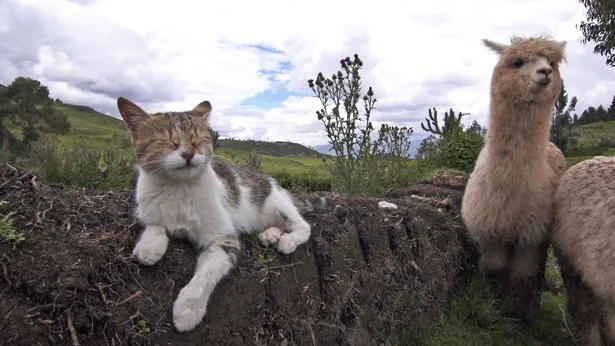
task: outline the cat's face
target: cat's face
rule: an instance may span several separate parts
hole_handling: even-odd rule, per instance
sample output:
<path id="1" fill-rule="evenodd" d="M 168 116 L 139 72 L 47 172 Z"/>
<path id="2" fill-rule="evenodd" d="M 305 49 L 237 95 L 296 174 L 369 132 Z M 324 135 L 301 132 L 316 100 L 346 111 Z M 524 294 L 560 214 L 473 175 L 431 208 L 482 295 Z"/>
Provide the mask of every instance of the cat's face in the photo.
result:
<path id="1" fill-rule="evenodd" d="M 119 111 L 129 130 L 138 165 L 145 171 L 153 175 L 179 180 L 189 179 L 197 177 L 205 170 L 213 153 L 212 139 L 208 127 L 208 120 L 212 105 L 207 101 L 202 102 L 191 111 L 179 112 L 164 112 L 149 114 L 128 99 L 120 97 L 117 102 Z"/>

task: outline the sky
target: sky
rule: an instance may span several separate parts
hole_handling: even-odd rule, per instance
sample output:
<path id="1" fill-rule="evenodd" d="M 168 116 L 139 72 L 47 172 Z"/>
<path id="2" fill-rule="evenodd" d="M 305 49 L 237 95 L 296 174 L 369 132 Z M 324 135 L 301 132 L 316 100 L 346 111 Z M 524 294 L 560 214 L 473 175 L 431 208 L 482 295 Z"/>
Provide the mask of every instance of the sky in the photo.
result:
<path id="1" fill-rule="evenodd" d="M 327 144 L 328 138 L 315 113 L 321 106 L 306 82 L 321 72 L 327 77 L 340 70 L 339 59 L 358 53 L 365 65 L 361 73 L 364 87 L 372 86 L 378 101 L 372 119 L 377 126 L 382 123 L 414 127 L 413 139 L 418 142 L 428 134 L 420 126 L 431 106 L 443 113 L 451 107 L 457 112 L 471 113 L 463 120 L 468 126 L 474 119 L 486 126 L 488 114 L 490 77 L 498 57 L 481 43 L 484 37 L 507 44 L 511 35 L 549 34 L 558 40 L 567 40 L 567 63 L 561 68 L 567 91 L 578 98 L 577 111 L 601 104 L 608 108 L 615 93 L 615 68 L 606 66 L 604 57 L 593 53 L 593 44 L 581 45 L 581 33 L 576 27 L 584 17 L 585 10 L 578 0 L 433 0 L 422 2 L 402 0 L 362 1 L 233 0 L 212 2 L 188 0 L 1 0 L 0 10 L 0 83 L 7 85 L 18 75 L 38 79 L 49 88 L 52 96 L 68 103 L 86 105 L 106 114 L 119 117 L 116 105 L 117 96 L 127 97 L 149 112 L 191 109 L 205 99 L 212 103 L 211 125 L 224 137 L 273 141 L 291 141 L 312 146 Z"/>

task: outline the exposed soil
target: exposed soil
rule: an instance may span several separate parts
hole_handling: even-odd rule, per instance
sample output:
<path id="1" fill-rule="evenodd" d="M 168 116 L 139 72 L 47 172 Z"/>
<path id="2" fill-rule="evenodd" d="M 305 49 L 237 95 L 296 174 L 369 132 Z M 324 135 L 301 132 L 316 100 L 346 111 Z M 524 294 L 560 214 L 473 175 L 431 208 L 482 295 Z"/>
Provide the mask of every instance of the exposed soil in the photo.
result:
<path id="1" fill-rule="evenodd" d="M 399 209 L 380 210 L 377 205 L 381 198 L 331 196 L 344 206 L 342 212 L 307 216 L 313 227 L 313 237 L 288 257 L 261 246 L 254 235 L 244 237 L 239 266 L 218 285 L 210 300 L 204 321 L 191 332 L 177 333 L 172 325 L 172 305 L 179 291 L 191 278 L 197 255 L 187 243 L 172 241 L 164 258 L 153 267 L 141 267 L 129 255 L 142 228 L 134 219 L 132 208 L 133 192 L 125 190 L 91 191 L 67 191 L 61 186 L 44 184 L 36 174 L 3 164 L 0 168 L 0 201 L 9 202 L 0 206 L 0 215 L 15 212 L 15 228 L 27 238 L 20 245 L 0 241 L 0 343 L 8 345 L 289 345 L 373 345 L 393 343 L 403 334 L 423 329 L 435 323 L 448 307 L 464 271 L 474 265 L 477 253 L 467 240 L 458 212 L 464 182 L 462 178 L 442 177 L 389 193 L 385 200 L 398 205 Z"/>

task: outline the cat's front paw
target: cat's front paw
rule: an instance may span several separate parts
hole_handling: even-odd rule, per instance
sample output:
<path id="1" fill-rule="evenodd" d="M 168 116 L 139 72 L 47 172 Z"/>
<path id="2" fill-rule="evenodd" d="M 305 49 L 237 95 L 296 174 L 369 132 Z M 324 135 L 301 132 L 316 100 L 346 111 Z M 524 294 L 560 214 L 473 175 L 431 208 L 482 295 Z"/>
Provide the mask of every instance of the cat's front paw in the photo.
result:
<path id="1" fill-rule="evenodd" d="M 279 240 L 283 233 L 279 228 L 275 227 L 271 227 L 266 230 L 258 235 L 258 237 L 263 246 L 268 246 L 274 244 Z"/>
<path id="2" fill-rule="evenodd" d="M 292 235 L 288 233 L 286 233 L 280 237 L 277 243 L 277 247 L 278 251 L 284 254 L 289 254 L 295 251 L 297 247 L 296 241 Z"/>
<path id="3" fill-rule="evenodd" d="M 206 311 L 207 300 L 202 297 L 199 293 L 199 289 L 186 286 L 180 292 L 173 306 L 173 322 L 177 331 L 182 332 L 194 329 L 201 321 Z"/>
<path id="4" fill-rule="evenodd" d="M 167 249 L 168 243 L 168 237 L 164 234 L 158 234 L 154 235 L 147 235 L 141 238 L 133 250 L 132 254 L 141 264 L 146 265 L 152 265 L 159 261 L 165 253 Z"/>

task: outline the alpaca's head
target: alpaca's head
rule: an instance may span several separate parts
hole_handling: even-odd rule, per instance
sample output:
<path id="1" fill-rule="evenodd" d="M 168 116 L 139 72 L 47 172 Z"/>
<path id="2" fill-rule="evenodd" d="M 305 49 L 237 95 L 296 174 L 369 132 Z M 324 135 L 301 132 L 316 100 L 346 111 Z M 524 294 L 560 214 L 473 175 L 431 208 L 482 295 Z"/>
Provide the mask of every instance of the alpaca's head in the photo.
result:
<path id="1" fill-rule="evenodd" d="M 189 111 L 177 112 L 164 112 L 149 114 L 134 103 L 123 97 L 118 97 L 117 104 L 119 111 L 126 124 L 132 140 L 134 150 L 139 167 L 150 174 L 167 178 L 183 180 L 194 178 L 203 173 L 213 154 L 212 138 L 209 129 L 209 115 L 212 108 L 211 103 L 205 100 Z"/>
<path id="2" fill-rule="evenodd" d="M 526 38 L 514 36 L 510 45 L 495 42 L 487 39 L 483 40 L 484 44 L 499 55 L 499 60 L 494 69 L 492 77 L 492 91 L 499 99 L 503 98 L 513 102 L 526 102 L 547 103 L 554 102 L 560 93 L 561 81 L 559 66 L 565 59 L 565 50 L 566 41 L 555 41 L 545 36 Z"/>

